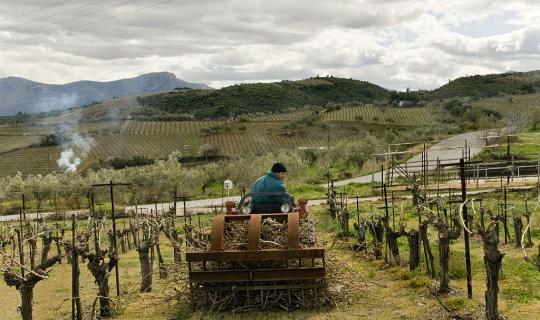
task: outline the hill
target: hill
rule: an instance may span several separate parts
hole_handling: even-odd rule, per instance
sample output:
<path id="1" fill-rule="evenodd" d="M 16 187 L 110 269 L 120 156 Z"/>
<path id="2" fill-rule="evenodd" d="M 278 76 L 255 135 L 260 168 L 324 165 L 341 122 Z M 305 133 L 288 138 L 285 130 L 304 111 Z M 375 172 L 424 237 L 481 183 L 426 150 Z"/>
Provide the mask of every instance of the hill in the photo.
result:
<path id="1" fill-rule="evenodd" d="M 140 95 L 168 91 L 177 88 L 186 88 L 209 89 L 205 84 L 190 83 L 179 79 L 173 74 L 164 72 L 146 74 L 133 78 L 118 80 L 109 82 L 81 81 L 60 85 L 40 83 L 17 77 L 9 77 L 0 79 L 0 115 L 12 115 L 19 112 L 30 113 L 64 109 L 71 107 L 85 105 L 100 101 L 108 100 L 118 97 Z"/>
<path id="2" fill-rule="evenodd" d="M 137 98 L 139 103 L 153 112 L 157 110 L 165 114 L 177 115 L 182 114 L 193 116 L 197 119 L 229 117 L 259 112 L 270 113 L 280 113 L 294 109 L 302 108 L 307 105 L 318 106 L 326 105 L 327 103 L 362 102 L 367 103 L 388 98 L 390 94 L 388 90 L 368 82 L 334 77 L 327 77 L 321 78 L 317 77 L 296 81 L 284 81 L 272 83 L 239 84 L 212 91 L 196 90 L 184 90 Z"/>
<path id="3" fill-rule="evenodd" d="M 464 97 L 469 96 L 479 98 L 483 98 L 501 95 L 513 95 L 535 93 L 540 87 L 540 71 L 532 71 L 530 72 L 513 72 L 498 74 L 478 75 L 458 78 L 439 88 L 425 92 L 425 96 L 428 100 L 446 98 Z"/>

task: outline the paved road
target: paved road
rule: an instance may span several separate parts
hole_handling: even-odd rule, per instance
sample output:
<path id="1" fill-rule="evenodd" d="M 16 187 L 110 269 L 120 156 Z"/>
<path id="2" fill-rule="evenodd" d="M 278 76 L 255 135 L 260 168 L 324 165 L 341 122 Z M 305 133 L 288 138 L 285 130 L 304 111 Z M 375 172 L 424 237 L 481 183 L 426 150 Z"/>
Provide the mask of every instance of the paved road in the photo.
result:
<path id="1" fill-rule="evenodd" d="M 470 149 L 470 156 L 472 157 L 481 152 L 484 144 L 483 138 L 485 133 L 484 131 L 466 133 L 457 135 L 433 145 L 427 150 L 428 158 L 435 160 L 438 158 L 443 163 L 454 162 L 462 156 L 462 149 L 466 147 Z M 212 198 L 210 199 L 192 200 L 186 202 L 186 208 L 192 212 L 210 207 L 221 207 L 222 203 L 222 198 Z M 335 182 L 334 186 L 342 186 L 352 182 L 367 183 L 372 181 L 372 174 Z M 407 161 L 408 171 L 412 173 L 414 166 L 421 162 L 421 155 L 416 155 Z M 16 221 L 19 219 L 18 215 L 13 215 L 9 216 L 0 216 L 0 221 Z M 138 209 L 142 208 L 148 211 L 155 208 L 154 204 L 142 205 L 137 206 Z M 178 215 L 183 215 L 183 202 L 178 202 L 177 207 Z M 316 205 L 324 202 L 324 199 L 310 200 L 310 205 Z M 373 174 L 374 181 L 381 182 L 381 172 Z M 162 208 L 167 208 L 173 204 L 171 203 L 158 204 L 158 210 Z M 229 200 L 239 201 L 240 197 L 235 196 L 224 199 Z M 371 197 L 369 198 L 363 198 L 363 201 L 374 201 L 378 197 Z M 27 214 L 27 219 L 35 219 L 37 214 Z M 431 162 L 429 169 L 435 168 L 435 162 Z M 135 210 L 134 206 L 125 208 L 128 210 Z M 43 213 L 42 216 L 47 216 L 47 213 Z M 419 171 L 419 167 L 415 170 Z M 322 186 L 326 187 L 326 183 Z"/>
<path id="2" fill-rule="evenodd" d="M 457 135 L 437 143 L 427 149 L 427 157 L 429 164 L 428 170 L 434 169 L 437 165 L 435 160 L 439 159 L 442 164 L 455 162 L 462 157 L 462 151 L 466 148 L 470 149 L 470 156 L 471 158 L 480 153 L 484 145 L 484 139 L 485 131 L 480 131 L 476 132 L 471 132 Z M 342 186 L 354 182 L 360 183 L 381 182 L 381 171 L 375 173 L 359 177 L 338 181 L 333 184 L 336 186 Z M 407 170 L 409 173 L 421 171 L 421 165 L 422 155 L 418 154 L 406 161 Z M 387 172 L 385 169 L 384 173 L 385 177 Z M 326 187 L 326 184 L 322 185 Z"/>

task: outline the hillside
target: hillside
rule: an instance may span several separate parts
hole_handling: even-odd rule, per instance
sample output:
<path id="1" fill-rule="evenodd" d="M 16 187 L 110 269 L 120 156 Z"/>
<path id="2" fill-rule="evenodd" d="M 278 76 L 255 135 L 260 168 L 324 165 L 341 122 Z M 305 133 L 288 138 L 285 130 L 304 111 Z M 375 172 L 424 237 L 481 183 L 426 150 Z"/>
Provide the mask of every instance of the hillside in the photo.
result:
<path id="1" fill-rule="evenodd" d="M 203 84 L 190 83 L 176 78 L 175 74 L 164 72 L 146 74 L 133 78 L 118 80 L 109 82 L 81 81 L 61 85 L 40 83 L 17 77 L 9 77 L 0 79 L 0 115 L 12 115 L 19 112 L 30 113 L 63 109 L 90 104 L 97 101 L 104 101 L 119 97 L 139 95 L 168 91 L 177 88 L 187 88 L 208 89 L 209 87 Z"/>
<path id="2" fill-rule="evenodd" d="M 201 147 L 206 144 L 216 146 L 220 154 L 227 157 L 250 154 L 263 154 L 271 151 L 292 150 L 310 147 L 326 147 L 329 142 L 333 145 L 362 141 L 369 136 L 380 138 L 406 128 L 412 132 L 428 127 L 436 120 L 430 108 L 383 108 L 367 105 L 355 105 L 337 110 L 321 113 L 317 119 L 312 117 L 318 113 L 312 110 L 303 110 L 279 114 L 251 114 L 246 122 L 217 120 L 211 121 L 149 121 L 125 120 L 78 123 L 69 123 L 78 111 L 44 119 L 41 125 L 35 126 L 24 125 L 10 126 L 0 126 L 0 176 L 13 175 L 19 171 L 24 174 L 45 174 L 60 170 L 56 163 L 63 146 L 49 146 L 41 147 L 35 144 L 41 140 L 42 135 L 55 133 L 61 120 L 69 126 L 62 126 L 62 136 L 70 136 L 77 134 L 91 142 L 92 148 L 85 158 L 80 169 L 84 171 L 100 161 L 115 158 L 130 159 L 141 157 L 150 159 L 165 158 L 173 152 L 180 151 L 184 157 L 201 156 Z"/>
<path id="3" fill-rule="evenodd" d="M 137 98 L 139 102 L 143 107 L 161 111 L 166 114 L 182 114 L 191 115 L 198 119 L 228 117 L 258 112 L 271 113 L 279 113 L 309 105 L 321 106 L 330 102 L 339 103 L 356 101 L 367 103 L 388 98 L 390 93 L 386 89 L 364 81 L 332 77 L 317 78 L 319 77 L 296 81 L 285 81 L 273 83 L 239 84 L 213 91 L 193 90 L 185 90 Z"/>
<path id="4" fill-rule="evenodd" d="M 540 71 L 532 71 L 530 72 L 520 72 L 471 76 L 458 78 L 441 87 L 425 93 L 425 96 L 428 100 L 446 98 L 463 97 L 469 96 L 479 98 L 483 98 L 495 96 L 500 94 L 507 95 L 515 95 L 533 93 L 537 91 L 540 86 Z"/>

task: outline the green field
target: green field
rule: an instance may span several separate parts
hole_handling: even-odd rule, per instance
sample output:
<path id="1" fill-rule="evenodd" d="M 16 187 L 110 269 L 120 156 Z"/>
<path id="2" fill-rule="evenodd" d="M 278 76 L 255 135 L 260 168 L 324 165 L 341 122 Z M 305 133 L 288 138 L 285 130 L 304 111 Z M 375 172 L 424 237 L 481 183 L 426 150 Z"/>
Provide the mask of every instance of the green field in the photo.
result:
<path id="1" fill-rule="evenodd" d="M 521 132 L 511 136 L 510 149 L 510 153 L 514 156 L 516 160 L 537 160 L 540 155 L 540 131 L 534 132 Z M 493 146 L 485 149 L 477 156 L 477 158 L 495 160 L 505 158 L 507 154 L 507 139 L 503 137 L 497 141 L 493 142 Z"/>

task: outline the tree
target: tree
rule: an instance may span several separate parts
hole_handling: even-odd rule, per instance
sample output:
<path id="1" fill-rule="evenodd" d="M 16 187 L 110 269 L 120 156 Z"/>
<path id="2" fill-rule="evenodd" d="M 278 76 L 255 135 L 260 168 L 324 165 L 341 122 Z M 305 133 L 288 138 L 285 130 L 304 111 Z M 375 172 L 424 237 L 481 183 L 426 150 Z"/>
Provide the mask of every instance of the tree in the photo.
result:
<path id="1" fill-rule="evenodd" d="M 540 124 L 540 108 L 536 108 L 530 112 L 530 121 L 532 125 L 532 130 L 534 131 L 538 130 L 537 129 L 538 124 Z"/>

